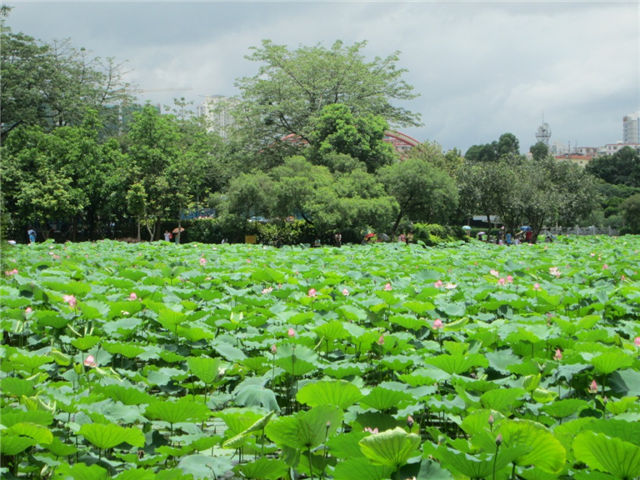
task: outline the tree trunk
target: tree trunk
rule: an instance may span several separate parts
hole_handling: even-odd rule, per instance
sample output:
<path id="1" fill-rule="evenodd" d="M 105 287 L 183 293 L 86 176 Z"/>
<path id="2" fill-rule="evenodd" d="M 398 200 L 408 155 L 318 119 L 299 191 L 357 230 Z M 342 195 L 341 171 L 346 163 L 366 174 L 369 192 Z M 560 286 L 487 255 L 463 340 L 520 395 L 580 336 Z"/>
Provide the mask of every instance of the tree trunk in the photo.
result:
<path id="1" fill-rule="evenodd" d="M 139 217 L 138 216 L 137 223 L 137 242 L 140 242 L 141 240 L 141 221 Z"/>
<path id="2" fill-rule="evenodd" d="M 403 211 L 401 210 L 399 213 L 397 218 L 392 229 L 392 237 L 395 236 L 396 232 L 400 222 L 404 215 Z"/>

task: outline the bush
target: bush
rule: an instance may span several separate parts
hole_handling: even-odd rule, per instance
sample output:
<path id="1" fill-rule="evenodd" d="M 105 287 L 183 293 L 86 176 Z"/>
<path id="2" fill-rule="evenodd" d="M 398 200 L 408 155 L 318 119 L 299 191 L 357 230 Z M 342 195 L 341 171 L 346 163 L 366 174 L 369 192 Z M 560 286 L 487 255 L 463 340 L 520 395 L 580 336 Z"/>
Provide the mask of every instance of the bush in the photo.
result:
<path id="1" fill-rule="evenodd" d="M 458 240 L 464 240 L 468 238 L 460 227 L 445 226 L 437 224 L 429 224 L 417 223 L 413 225 L 414 237 L 414 241 L 421 241 L 428 246 L 434 246 L 443 243 L 452 242 Z"/>

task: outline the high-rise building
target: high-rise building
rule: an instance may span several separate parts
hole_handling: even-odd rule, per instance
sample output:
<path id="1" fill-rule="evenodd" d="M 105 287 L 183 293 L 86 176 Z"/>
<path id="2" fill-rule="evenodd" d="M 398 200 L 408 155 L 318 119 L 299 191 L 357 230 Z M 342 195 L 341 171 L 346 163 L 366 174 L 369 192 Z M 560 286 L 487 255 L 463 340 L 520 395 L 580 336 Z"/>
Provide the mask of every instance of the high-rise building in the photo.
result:
<path id="1" fill-rule="evenodd" d="M 198 113 L 204 116 L 206 121 L 208 131 L 218 133 L 222 138 L 227 138 L 230 130 L 234 123 L 234 119 L 232 115 L 232 111 L 239 101 L 234 98 L 217 95 L 205 97 L 204 101 L 198 108 Z"/>
<path id="2" fill-rule="evenodd" d="M 631 114 L 630 114 L 623 117 L 623 143 L 628 144 L 640 144 L 640 112 L 636 112 Z"/>

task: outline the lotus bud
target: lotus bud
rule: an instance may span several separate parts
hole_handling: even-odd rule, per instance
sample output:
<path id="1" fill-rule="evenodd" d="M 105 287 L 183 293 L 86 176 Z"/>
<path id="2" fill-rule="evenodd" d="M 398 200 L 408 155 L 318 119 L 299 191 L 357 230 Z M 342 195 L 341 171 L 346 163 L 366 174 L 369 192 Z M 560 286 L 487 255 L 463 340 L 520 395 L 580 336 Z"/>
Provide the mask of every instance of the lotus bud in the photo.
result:
<path id="1" fill-rule="evenodd" d="M 413 418 L 410 414 L 407 419 L 407 424 L 409 428 L 413 428 L 412 427 L 414 424 L 415 423 Z"/>
<path id="2" fill-rule="evenodd" d="M 489 425 L 493 425 L 494 423 L 494 418 L 492 414 L 490 414 L 488 418 L 488 421 Z"/>
<path id="3" fill-rule="evenodd" d="M 503 438 L 501 434 L 498 434 L 495 441 L 496 445 L 499 446 L 502 444 Z"/>

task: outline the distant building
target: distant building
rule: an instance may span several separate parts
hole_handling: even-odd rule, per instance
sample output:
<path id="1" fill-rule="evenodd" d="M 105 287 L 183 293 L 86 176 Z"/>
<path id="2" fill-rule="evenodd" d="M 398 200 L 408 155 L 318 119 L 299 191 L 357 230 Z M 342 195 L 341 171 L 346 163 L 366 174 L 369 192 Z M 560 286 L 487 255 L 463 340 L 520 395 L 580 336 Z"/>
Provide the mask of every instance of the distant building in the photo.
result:
<path id="1" fill-rule="evenodd" d="M 558 160 L 568 161 L 579 165 L 585 167 L 593 157 L 593 155 L 585 155 L 577 153 L 573 153 L 571 154 L 567 153 L 565 154 L 557 155 L 556 154 L 554 158 Z"/>
<path id="2" fill-rule="evenodd" d="M 398 131 L 389 130 L 384 133 L 383 141 L 392 145 L 397 153 L 402 157 L 412 148 L 420 144 L 420 142 L 410 136 Z M 305 145 L 309 143 L 297 135 L 292 133 L 282 137 L 282 140 L 294 145 Z"/>
<path id="3" fill-rule="evenodd" d="M 640 112 L 636 112 L 631 114 L 630 114 L 623 117 L 623 143 L 628 144 L 640 144 Z"/>
<path id="4" fill-rule="evenodd" d="M 630 147 L 640 151 L 640 143 L 629 143 L 619 142 L 614 144 L 607 144 L 603 146 L 598 149 L 598 154 L 603 155 L 612 155 L 620 150 L 625 147 Z"/>
<path id="5" fill-rule="evenodd" d="M 384 141 L 391 144 L 398 153 L 402 156 L 406 154 L 410 149 L 420 144 L 420 142 L 410 136 L 398 131 L 394 131 L 390 130 L 385 132 Z"/>
<path id="6" fill-rule="evenodd" d="M 204 116 L 207 126 L 207 131 L 217 133 L 223 138 L 227 138 L 234 123 L 234 119 L 232 114 L 233 108 L 240 102 L 236 99 L 231 97 L 227 97 L 219 95 L 206 96 L 203 102 L 198 108 L 198 113 Z"/>
<path id="7" fill-rule="evenodd" d="M 536 136 L 537 142 L 540 142 L 549 147 L 549 143 L 551 135 L 551 131 L 548 123 L 544 122 L 537 128 Z"/>

